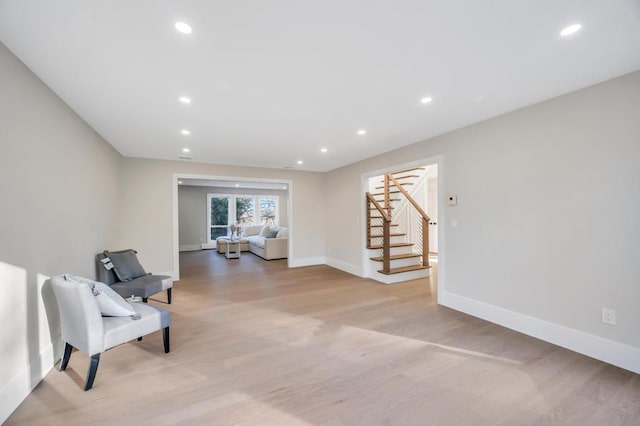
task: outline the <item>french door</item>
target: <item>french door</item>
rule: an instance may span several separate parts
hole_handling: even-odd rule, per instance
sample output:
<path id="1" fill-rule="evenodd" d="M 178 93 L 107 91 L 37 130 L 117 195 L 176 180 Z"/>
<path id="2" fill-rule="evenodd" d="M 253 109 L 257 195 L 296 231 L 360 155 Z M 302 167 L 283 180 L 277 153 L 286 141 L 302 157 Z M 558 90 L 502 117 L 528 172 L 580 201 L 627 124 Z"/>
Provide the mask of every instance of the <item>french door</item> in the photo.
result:
<path id="1" fill-rule="evenodd" d="M 230 224 L 230 203 L 231 197 L 227 195 L 208 194 L 208 205 L 209 209 L 208 222 L 208 243 L 215 246 L 217 237 L 228 235 L 228 228 Z"/>

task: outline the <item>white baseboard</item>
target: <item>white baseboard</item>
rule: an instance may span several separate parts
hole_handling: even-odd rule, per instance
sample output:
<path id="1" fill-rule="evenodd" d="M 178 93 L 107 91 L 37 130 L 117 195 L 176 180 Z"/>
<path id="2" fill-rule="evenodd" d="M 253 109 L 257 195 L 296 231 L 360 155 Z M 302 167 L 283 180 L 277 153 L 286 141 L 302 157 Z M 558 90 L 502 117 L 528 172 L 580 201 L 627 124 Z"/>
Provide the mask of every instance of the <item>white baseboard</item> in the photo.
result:
<path id="1" fill-rule="evenodd" d="M 287 266 L 291 268 L 295 267 L 299 267 L 317 265 L 325 264 L 325 257 L 308 257 L 306 258 L 294 258 L 290 259 Z"/>
<path id="2" fill-rule="evenodd" d="M 180 252 L 187 251 L 197 251 L 202 249 L 202 248 L 201 244 L 189 244 L 185 245 L 181 245 L 179 246 L 179 250 Z"/>
<path id="3" fill-rule="evenodd" d="M 210 243 L 212 244 L 206 243 L 208 244 L 201 244 L 200 247 L 202 249 L 216 249 L 216 244 Z"/>
<path id="4" fill-rule="evenodd" d="M 640 374 L 640 349 L 567 327 L 475 300 L 454 293 L 444 292 L 440 301 L 442 305 L 491 322 L 548 342 L 628 370 Z"/>
<path id="5" fill-rule="evenodd" d="M 11 379 L 0 391 L 0 424 L 3 424 L 13 412 L 31 392 L 53 367 L 56 361 L 61 358 L 62 350 L 62 343 L 60 339 L 57 340 L 44 349 L 33 359 L 31 359 L 29 365 Z"/>
<path id="6" fill-rule="evenodd" d="M 363 271 L 361 266 L 345 262 L 337 259 L 331 258 L 326 258 L 326 264 L 332 267 L 343 271 L 359 277 L 364 277 Z"/>

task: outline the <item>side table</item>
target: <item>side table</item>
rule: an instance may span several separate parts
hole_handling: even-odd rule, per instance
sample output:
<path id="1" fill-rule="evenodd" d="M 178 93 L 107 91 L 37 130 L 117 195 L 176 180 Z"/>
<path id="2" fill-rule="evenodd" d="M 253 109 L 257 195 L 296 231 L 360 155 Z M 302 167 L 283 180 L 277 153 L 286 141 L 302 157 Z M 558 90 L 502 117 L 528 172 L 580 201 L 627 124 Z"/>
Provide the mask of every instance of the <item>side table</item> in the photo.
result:
<path id="1" fill-rule="evenodd" d="M 225 255 L 226 259 L 239 259 L 241 254 L 240 244 L 240 240 L 227 240 L 227 249 Z"/>

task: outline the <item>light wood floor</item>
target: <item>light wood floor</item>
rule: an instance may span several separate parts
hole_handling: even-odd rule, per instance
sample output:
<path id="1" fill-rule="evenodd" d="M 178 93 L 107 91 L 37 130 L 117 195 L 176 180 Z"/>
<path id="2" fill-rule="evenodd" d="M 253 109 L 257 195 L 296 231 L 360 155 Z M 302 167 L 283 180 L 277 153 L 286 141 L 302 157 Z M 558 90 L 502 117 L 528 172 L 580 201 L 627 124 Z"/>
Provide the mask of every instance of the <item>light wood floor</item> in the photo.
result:
<path id="1" fill-rule="evenodd" d="M 287 269 L 284 261 L 263 261 L 251 254 L 243 254 L 241 260 L 228 260 L 211 250 L 181 254 L 182 280 L 175 285 L 171 332 L 172 352 L 164 355 L 160 332 L 146 337 L 142 342 L 131 342 L 103 354 L 93 390 L 84 393 L 81 388 L 86 372 L 87 357 L 75 351 L 67 371 L 52 370 L 10 418 L 6 424 L 98 424 L 333 425 L 518 425 L 543 424 L 600 425 L 640 425 L 640 376 L 437 305 L 434 284 L 425 279 L 388 286 L 358 278 L 326 266 Z"/>

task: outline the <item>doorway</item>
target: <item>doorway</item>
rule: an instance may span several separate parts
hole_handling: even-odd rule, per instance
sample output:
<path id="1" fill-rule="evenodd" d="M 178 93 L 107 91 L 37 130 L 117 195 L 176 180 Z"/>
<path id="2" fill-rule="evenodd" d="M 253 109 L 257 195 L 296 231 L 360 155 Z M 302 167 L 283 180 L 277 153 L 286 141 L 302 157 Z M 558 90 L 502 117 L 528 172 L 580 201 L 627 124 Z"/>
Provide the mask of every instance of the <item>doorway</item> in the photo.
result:
<path id="1" fill-rule="evenodd" d="M 292 257 L 293 216 L 292 207 L 292 181 L 288 180 L 199 175 L 174 174 L 173 179 L 173 279 L 178 280 L 180 276 L 180 251 L 211 249 L 215 248 L 214 234 L 220 232 L 223 227 L 226 234 L 229 225 L 241 222 L 246 225 L 249 221 L 259 224 L 262 219 L 273 221 L 277 220 L 279 225 L 288 228 L 287 254 L 288 263 Z M 228 203 L 227 216 L 225 220 L 218 217 L 220 212 L 213 212 L 211 207 L 212 199 L 222 195 L 233 202 Z M 186 192 L 190 192 L 191 199 L 197 201 L 186 204 L 183 196 Z M 188 187 L 189 191 L 181 191 Z"/>
<path id="2" fill-rule="evenodd" d="M 435 157 L 394 166 L 361 175 L 364 202 L 362 232 L 363 276 L 388 284 L 423 278 L 423 269 L 436 262 L 442 266 L 442 254 L 443 250 L 441 238 L 443 229 L 439 226 L 440 210 L 444 204 L 437 202 L 442 193 L 443 183 L 440 174 L 442 170 L 442 157 Z M 385 213 L 390 224 L 388 239 L 390 249 L 386 249 L 381 230 Z M 385 181 L 387 174 L 390 187 L 385 189 Z M 423 239 L 427 230 L 429 235 L 427 240 Z M 388 196 L 389 207 L 384 207 Z M 391 255 L 384 255 L 384 249 Z M 370 193 L 364 198 L 365 192 Z"/>

